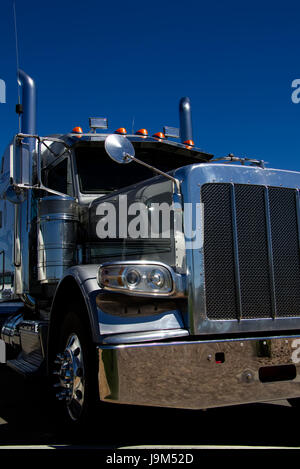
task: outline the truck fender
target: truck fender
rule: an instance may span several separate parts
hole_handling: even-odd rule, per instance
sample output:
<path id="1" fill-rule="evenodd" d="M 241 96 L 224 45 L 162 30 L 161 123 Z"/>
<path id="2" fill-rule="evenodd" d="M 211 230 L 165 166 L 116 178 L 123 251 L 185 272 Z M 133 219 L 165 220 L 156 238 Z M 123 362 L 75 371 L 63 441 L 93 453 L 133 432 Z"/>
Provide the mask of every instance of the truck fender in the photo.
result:
<path id="1" fill-rule="evenodd" d="M 55 332 L 63 320 L 65 315 L 74 304 L 78 307 L 79 304 L 82 312 L 82 316 L 89 330 L 93 343 L 99 343 L 100 339 L 100 335 L 97 310 L 95 299 L 100 289 L 97 282 L 97 278 L 98 265 L 85 265 L 72 267 L 65 272 L 56 289 L 52 304 L 50 314 L 48 337 L 48 357 L 51 353 L 51 346 L 52 338 L 55 337 Z"/>

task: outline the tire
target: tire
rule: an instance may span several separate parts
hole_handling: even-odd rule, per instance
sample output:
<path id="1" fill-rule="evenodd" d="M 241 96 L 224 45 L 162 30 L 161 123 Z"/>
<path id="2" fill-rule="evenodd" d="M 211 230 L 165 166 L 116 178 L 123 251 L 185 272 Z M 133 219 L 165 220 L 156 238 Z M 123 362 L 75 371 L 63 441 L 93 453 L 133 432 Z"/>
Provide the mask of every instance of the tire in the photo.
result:
<path id="1" fill-rule="evenodd" d="M 57 416 L 62 423 L 70 427 L 77 428 L 89 423 L 96 407 L 98 402 L 97 387 L 97 368 L 96 349 L 93 345 L 91 338 L 86 325 L 77 312 L 69 312 L 65 317 L 61 325 L 58 338 L 52 345 L 52 351 L 50 365 L 50 382 L 53 390 L 52 395 L 52 400 L 54 404 Z"/>

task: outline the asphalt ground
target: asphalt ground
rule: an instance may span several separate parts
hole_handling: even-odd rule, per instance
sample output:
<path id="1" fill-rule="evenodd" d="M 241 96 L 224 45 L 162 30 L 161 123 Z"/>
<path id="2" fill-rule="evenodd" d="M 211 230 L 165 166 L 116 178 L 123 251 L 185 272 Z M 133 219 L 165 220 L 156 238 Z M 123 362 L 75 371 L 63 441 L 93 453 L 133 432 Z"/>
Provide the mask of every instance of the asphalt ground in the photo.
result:
<path id="1" fill-rule="evenodd" d="M 176 449 L 183 448 L 286 448 L 300 448 L 299 415 L 297 409 L 291 407 L 286 400 L 273 403 L 264 403 L 212 409 L 201 411 L 113 405 L 111 414 L 102 415 L 101 405 L 98 409 L 94 424 L 88 430 L 70 433 L 61 428 L 55 420 L 45 398 L 45 391 L 40 381 L 29 381 L 0 364 L 0 449 L 7 448 L 13 449 L 20 448 L 41 448 L 58 449 L 95 448 L 113 450 L 121 448 L 133 449 L 150 448 Z"/>

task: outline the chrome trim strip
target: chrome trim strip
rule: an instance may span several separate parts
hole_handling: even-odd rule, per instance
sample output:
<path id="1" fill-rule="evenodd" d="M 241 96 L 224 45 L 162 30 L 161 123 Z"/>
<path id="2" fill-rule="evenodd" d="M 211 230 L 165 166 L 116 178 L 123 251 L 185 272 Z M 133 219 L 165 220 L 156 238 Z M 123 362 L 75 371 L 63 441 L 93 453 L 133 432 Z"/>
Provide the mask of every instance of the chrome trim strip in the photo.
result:
<path id="1" fill-rule="evenodd" d="M 186 284 L 188 302 L 187 309 L 188 322 L 191 335 L 197 335 L 199 332 L 199 322 L 201 323 L 207 320 L 205 278 L 204 253 L 204 218 L 205 208 L 202 197 L 201 186 L 197 181 L 192 181 L 193 184 L 184 184 L 183 201 L 187 202 L 193 201 L 197 203 L 200 199 L 203 209 L 201 220 L 202 220 L 203 245 L 198 249 L 190 249 L 186 250 L 186 258 L 187 286 Z M 196 310 L 198 314 L 194 314 Z"/>
<path id="2" fill-rule="evenodd" d="M 280 335 L 265 336 L 257 337 L 247 337 L 243 338 L 239 337 L 233 338 L 229 338 L 208 339 L 188 341 L 186 340 L 181 341 L 163 342 L 139 343 L 106 344 L 100 345 L 96 348 L 103 350 L 108 349 L 131 348 L 135 347 L 139 348 L 148 347 L 160 347 L 192 345 L 214 344 L 233 343 L 238 342 L 245 343 L 249 341 L 258 341 L 273 340 L 282 339 L 286 340 L 293 339 L 300 339 L 300 334 L 284 335 L 280 334 Z M 138 336 L 138 334 L 135 335 Z"/>
<path id="3" fill-rule="evenodd" d="M 269 199 L 269 191 L 268 187 L 265 187 L 264 190 L 265 210 L 265 214 L 267 234 L 268 259 L 269 265 L 270 288 L 271 298 L 272 316 L 275 320 L 277 313 L 276 306 L 275 283 L 274 271 L 273 254 L 272 245 L 271 222 L 270 214 Z"/>
<path id="4" fill-rule="evenodd" d="M 244 333 L 263 332 L 267 331 L 271 333 L 292 330 L 300 330 L 300 316 L 295 317 L 277 317 L 275 321 L 273 318 L 265 318 L 243 319 L 239 321 L 230 319 L 228 320 L 217 320 L 201 319 L 201 323 L 198 328 L 198 334 L 218 334 L 231 333 L 235 334 Z"/>
<path id="5" fill-rule="evenodd" d="M 139 342 L 145 342 L 176 338 L 189 336 L 188 330 L 182 329 L 176 330 L 167 330 L 144 332 L 137 333 L 119 334 L 105 337 L 103 340 L 104 345 L 108 344 L 113 345 L 133 344 Z"/>
<path id="6" fill-rule="evenodd" d="M 235 284 L 236 296 L 237 304 L 238 320 L 241 320 L 242 316 L 242 309 L 241 292 L 240 279 L 239 258 L 238 237 L 237 222 L 236 211 L 235 192 L 235 188 L 233 183 L 231 183 L 230 186 L 231 210 L 232 225 L 233 235 L 234 267 L 235 271 Z"/>

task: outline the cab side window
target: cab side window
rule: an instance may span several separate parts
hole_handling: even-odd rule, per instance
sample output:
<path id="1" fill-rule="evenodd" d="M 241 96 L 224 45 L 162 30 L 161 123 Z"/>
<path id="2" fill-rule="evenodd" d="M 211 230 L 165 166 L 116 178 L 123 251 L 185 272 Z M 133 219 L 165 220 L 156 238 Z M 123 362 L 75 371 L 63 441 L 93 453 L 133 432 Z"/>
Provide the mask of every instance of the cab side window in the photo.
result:
<path id="1" fill-rule="evenodd" d="M 70 160 L 67 156 L 57 163 L 52 165 L 46 169 L 45 174 L 46 172 L 46 184 L 49 188 L 68 195 L 74 196 L 74 191 L 73 187 L 71 165 Z"/>

